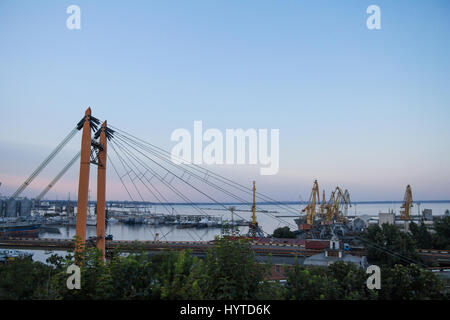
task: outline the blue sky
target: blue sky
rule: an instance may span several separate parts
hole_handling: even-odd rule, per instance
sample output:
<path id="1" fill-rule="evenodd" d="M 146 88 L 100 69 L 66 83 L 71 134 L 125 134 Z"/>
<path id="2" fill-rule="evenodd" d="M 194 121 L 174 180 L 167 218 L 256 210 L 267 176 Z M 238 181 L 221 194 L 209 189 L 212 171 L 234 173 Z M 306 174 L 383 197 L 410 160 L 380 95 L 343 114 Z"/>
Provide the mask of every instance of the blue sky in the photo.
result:
<path id="1" fill-rule="evenodd" d="M 450 62 L 448 58 L 450 33 L 450 3 L 446 1 L 199 1 L 3 1 L 0 5 L 0 168 L 0 194 L 10 194 L 32 171 L 81 118 L 87 106 L 91 106 L 95 116 L 169 150 L 175 144 L 169 140 L 172 131 L 178 128 L 193 130 L 193 120 L 202 120 L 204 128 L 255 128 L 280 129 L 280 172 L 274 176 L 259 176 L 259 167 L 214 168 L 245 184 L 256 178 L 261 190 L 281 200 L 298 200 L 299 194 L 306 199 L 315 178 L 328 191 L 338 185 L 349 189 L 354 200 L 401 200 L 406 184 L 411 184 L 416 199 L 450 199 Z M 79 147 L 79 135 L 56 162 L 54 169 L 47 170 L 25 194 L 32 197 L 50 180 Z M 66 198 L 69 191 L 75 197 L 77 190 L 76 167 L 49 193 L 49 197 Z M 76 3 L 81 9 L 81 30 L 68 30 L 66 7 Z M 376 3 L 381 9 L 381 30 L 368 30 L 366 7 Z M 108 198 L 127 198 L 111 175 Z"/>

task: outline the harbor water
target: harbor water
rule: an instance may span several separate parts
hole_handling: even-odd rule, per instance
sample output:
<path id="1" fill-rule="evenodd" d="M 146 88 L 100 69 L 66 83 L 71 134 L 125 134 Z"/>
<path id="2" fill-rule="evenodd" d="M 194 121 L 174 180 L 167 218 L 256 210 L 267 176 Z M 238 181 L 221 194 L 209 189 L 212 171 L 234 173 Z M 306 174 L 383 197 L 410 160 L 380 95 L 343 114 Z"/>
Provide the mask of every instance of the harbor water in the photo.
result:
<path id="1" fill-rule="evenodd" d="M 106 234 L 111 234 L 115 240 L 138 240 L 143 241 L 154 240 L 156 236 L 160 241 L 205 241 L 212 240 L 221 233 L 221 228 L 216 227 L 198 228 L 185 228 L 181 229 L 174 225 L 128 224 L 117 222 L 107 224 Z M 284 208 L 276 205 L 262 204 L 257 206 L 257 221 L 266 234 L 272 234 L 275 229 L 279 227 L 289 226 L 292 231 L 297 229 L 294 219 L 305 205 L 289 204 L 289 208 Z M 360 203 L 348 208 L 348 215 L 353 216 L 366 215 L 377 217 L 379 212 L 387 212 L 393 210 L 399 215 L 401 203 L 385 202 L 381 203 Z M 450 210 L 450 202 L 421 202 L 420 207 L 415 203 L 412 209 L 412 215 L 418 215 L 419 210 L 431 209 L 434 216 L 443 215 L 446 210 Z M 50 232 L 42 231 L 38 234 L 40 238 L 58 238 L 73 239 L 75 235 L 75 226 L 55 226 L 59 233 L 54 230 Z M 231 212 L 226 210 L 223 206 L 210 204 L 212 205 L 202 205 L 203 211 L 209 215 L 231 221 Z M 251 220 L 251 205 L 235 205 L 234 220 Z M 195 215 L 199 213 L 190 205 L 174 205 L 177 214 L 188 215 Z M 53 252 L 47 252 L 40 250 L 33 250 L 33 259 L 42 262 Z M 144 214 L 161 214 L 166 209 L 159 205 L 154 205 Z M 86 238 L 96 236 L 96 227 L 88 225 Z M 238 226 L 240 234 L 247 234 L 249 228 L 245 226 Z M 64 254 L 60 251 L 55 253 Z"/>

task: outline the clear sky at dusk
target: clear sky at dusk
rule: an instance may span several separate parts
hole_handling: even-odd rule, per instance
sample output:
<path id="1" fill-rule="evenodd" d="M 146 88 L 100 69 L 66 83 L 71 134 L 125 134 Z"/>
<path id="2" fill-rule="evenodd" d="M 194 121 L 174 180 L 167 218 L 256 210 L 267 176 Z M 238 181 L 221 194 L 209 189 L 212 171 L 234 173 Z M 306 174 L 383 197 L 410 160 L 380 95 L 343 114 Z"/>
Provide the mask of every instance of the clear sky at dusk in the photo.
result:
<path id="1" fill-rule="evenodd" d="M 260 190 L 280 200 L 306 199 L 315 178 L 327 191 L 339 185 L 349 190 L 353 200 L 401 200 L 407 183 L 412 186 L 414 199 L 429 200 L 450 199 L 450 1 L 287 1 L 188 0 L 178 1 L 18 1 L 1 0 L 0 5 L 0 183 L 0 194 L 9 196 L 82 117 L 86 108 L 91 105 L 94 116 L 169 150 L 176 144 L 170 140 L 171 133 L 178 128 L 193 130 L 194 120 L 202 120 L 204 128 L 217 128 L 225 132 L 227 128 L 263 128 L 280 130 L 280 170 L 276 176 L 259 176 L 259 166 L 216 166 L 212 168 L 250 187 L 251 181 L 256 179 Z M 79 134 L 57 160 L 24 195 L 35 196 L 79 148 Z M 75 199 L 78 181 L 76 165 L 47 196 L 51 198 L 66 198 L 69 191 Z M 377 4 L 381 10 L 381 31 L 366 28 L 367 6 Z M 66 8 L 73 3 L 81 8 L 81 30 L 68 30 Z M 113 174 L 109 172 L 108 199 L 127 199 L 126 195 Z"/>

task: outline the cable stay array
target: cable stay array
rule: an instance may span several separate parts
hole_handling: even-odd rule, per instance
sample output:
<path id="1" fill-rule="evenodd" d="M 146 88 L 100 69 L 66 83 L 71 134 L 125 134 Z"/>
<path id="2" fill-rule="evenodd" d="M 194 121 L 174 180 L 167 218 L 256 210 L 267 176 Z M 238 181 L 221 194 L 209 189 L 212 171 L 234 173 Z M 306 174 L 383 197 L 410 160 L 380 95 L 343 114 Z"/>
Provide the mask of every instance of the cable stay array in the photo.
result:
<path id="1" fill-rule="evenodd" d="M 131 144 L 135 149 L 139 148 L 141 153 L 143 151 L 147 153 L 146 156 L 150 155 L 154 157 L 152 160 L 159 159 L 169 166 L 180 169 L 181 173 L 177 178 L 184 180 L 188 183 L 194 179 L 214 188 L 215 190 L 228 196 L 239 204 L 243 204 L 248 205 L 252 193 L 252 189 L 214 172 L 195 164 L 192 164 L 181 158 L 173 155 L 169 152 L 134 136 L 120 129 L 113 127 L 116 132 L 116 137 L 122 141 Z M 292 207 L 276 200 L 260 192 L 256 192 L 256 198 L 293 214 L 298 215 L 298 209 Z M 270 211 L 260 211 L 274 219 L 296 228 L 295 225 L 272 215 Z M 218 203 L 210 197 L 208 198 L 214 202 Z M 236 195 L 238 191 L 242 195 Z M 177 163 L 172 160 L 175 158 Z M 233 191 L 229 190 L 231 187 Z"/>
<path id="2" fill-rule="evenodd" d="M 169 202 L 183 203 L 192 207 L 194 211 L 200 215 L 210 217 L 207 209 L 200 207 L 199 203 L 213 203 L 226 212 L 233 210 L 233 215 L 249 224 L 251 220 L 242 216 L 238 212 L 243 212 L 247 210 L 238 210 L 228 207 L 223 203 L 231 202 L 237 205 L 249 205 L 252 193 L 252 189 L 198 165 L 190 163 L 180 157 L 176 157 L 167 151 L 143 140 L 116 127 L 110 125 L 114 130 L 114 137 L 110 143 L 115 159 L 108 158 L 132 202 L 136 203 L 136 200 L 158 203 L 169 214 L 180 214 L 174 206 L 170 206 Z M 284 210 L 298 215 L 298 209 L 293 208 L 257 191 L 256 198 Z M 295 229 L 296 225 L 273 215 L 273 211 L 259 210 L 257 211 L 286 226 L 290 226 Z M 197 199 L 201 198 L 201 200 L 192 201 L 193 195 Z M 261 230 L 266 237 L 271 235 Z M 220 196 L 221 201 L 216 200 Z"/>
<path id="3" fill-rule="evenodd" d="M 275 215 L 276 211 L 264 210 L 255 210 L 256 199 L 284 211 L 299 216 L 299 209 L 278 201 L 271 197 L 260 192 L 256 192 L 255 185 L 251 188 L 243 185 L 213 171 L 188 161 L 114 126 L 107 126 L 105 121 L 99 129 L 100 120 L 90 115 L 90 109 L 88 109 L 85 116 L 69 133 L 20 186 L 10 198 L 17 198 L 63 149 L 84 126 L 94 132 L 93 140 L 86 140 L 90 149 L 90 163 L 95 164 L 101 167 L 106 164 L 99 159 L 99 152 L 106 150 L 99 137 L 103 131 L 103 144 L 107 140 L 112 152 L 106 153 L 104 158 L 111 165 L 126 193 L 138 212 L 141 204 L 146 203 L 158 204 L 167 216 L 183 216 L 179 211 L 180 207 L 173 204 L 183 204 L 191 207 L 197 216 L 214 218 L 207 212 L 211 210 L 231 212 L 231 226 L 234 234 L 234 215 L 249 226 L 249 235 L 254 238 L 257 230 L 261 236 L 272 236 L 257 225 L 255 217 L 256 211 L 278 222 L 278 226 L 289 226 L 295 230 L 297 226 Z M 35 199 L 38 203 L 48 192 L 80 158 L 82 152 L 78 151 L 56 176 Z M 363 238 L 359 238 L 365 245 L 409 263 L 426 266 L 422 263 Z M 185 229 L 186 233 L 195 241 L 204 239 L 195 229 Z M 226 202 L 242 206 L 251 206 L 251 210 L 225 206 Z M 238 212 L 253 212 L 252 219 L 241 216 Z M 203 208 L 200 204 L 216 204 L 218 208 Z M 174 227 L 160 237 L 168 241 L 167 235 L 174 231 Z M 158 236 L 152 229 L 148 228 L 155 240 Z M 410 189 L 408 185 L 407 191 L 408 199 L 412 199 Z M 411 205 L 404 205 L 406 211 Z M 318 204 L 320 199 L 317 193 Z M 90 121 L 88 126 L 85 121 Z"/>
<path id="4" fill-rule="evenodd" d="M 80 150 L 69 162 L 48 185 L 35 199 L 38 203 L 48 192 L 59 180 L 73 165 L 80 157 L 81 153 Z"/>
<path id="5" fill-rule="evenodd" d="M 84 116 L 71 131 L 64 138 L 42 163 L 35 169 L 32 173 L 19 187 L 12 195 L 10 198 L 13 199 L 19 197 L 20 195 L 32 182 L 49 164 L 60 152 L 74 137 L 78 131 L 82 129 L 85 120 Z M 53 186 L 67 171 L 75 162 L 81 154 L 77 154 L 74 158 L 72 158 L 66 166 L 62 170 L 52 181 L 40 194 L 37 199 L 41 199 Z M 98 126 L 101 123 L 98 119 L 92 116 L 89 116 L 89 120 L 92 131 L 97 132 Z"/>
<path id="6" fill-rule="evenodd" d="M 141 139 L 131 134 L 119 129 L 112 126 L 116 131 L 117 133 L 122 134 L 124 138 L 129 139 L 134 139 L 142 145 L 149 147 L 153 152 L 172 159 L 174 158 L 183 165 L 188 166 L 193 170 L 197 171 L 204 176 L 206 181 L 211 175 L 212 178 L 217 180 L 239 191 L 244 192 L 251 196 L 252 192 L 252 189 L 234 181 L 210 170 L 204 168 L 196 164 L 191 163 L 180 157 L 173 155 L 169 152 L 152 144 Z M 260 200 L 274 205 L 287 211 L 298 215 L 298 208 L 293 207 L 285 203 L 283 203 L 277 200 L 259 192 L 256 192 L 256 197 Z"/>
<path id="7" fill-rule="evenodd" d="M 109 125 L 106 129 L 106 135 L 113 152 L 107 155 L 108 161 L 112 166 L 127 194 L 137 211 L 140 202 L 148 202 L 159 204 L 167 215 L 181 215 L 177 207 L 169 203 L 182 203 L 192 207 L 195 213 L 201 216 L 210 218 L 209 209 L 200 207 L 199 203 L 214 203 L 223 211 L 231 213 L 231 223 L 234 231 L 234 215 L 248 225 L 252 225 L 252 219 L 243 217 L 239 212 L 252 212 L 252 210 L 244 210 L 226 206 L 225 203 L 231 203 L 244 206 L 250 205 L 250 200 L 254 193 L 256 199 L 268 203 L 286 212 L 298 215 L 298 209 L 274 199 L 260 192 L 256 192 L 252 189 L 219 174 L 188 161 L 114 126 Z M 95 132 L 92 142 L 91 157 L 91 163 L 97 164 L 95 157 L 99 147 L 98 139 L 100 130 L 98 126 L 101 121 L 90 115 L 78 122 L 77 126 L 73 129 L 69 133 L 12 196 L 17 197 L 54 158 L 83 127 L 84 123 L 88 119 L 91 130 Z M 35 199 L 39 202 L 81 156 L 79 151 Z M 296 225 L 279 217 L 275 216 L 273 211 L 263 210 L 256 211 L 278 222 L 278 226 L 282 225 L 297 229 Z M 270 236 L 267 232 L 260 228 L 263 235 Z M 187 233 L 194 239 L 190 230 L 186 229 Z M 194 229 L 193 231 L 197 238 L 201 238 Z M 191 200 L 195 197 L 196 201 Z M 217 200 L 219 196 L 221 200 Z"/>
<path id="8" fill-rule="evenodd" d="M 144 203 L 158 204 L 167 216 L 187 216 L 180 213 L 178 204 L 190 206 L 199 217 L 217 218 L 211 216 L 208 211 L 224 211 L 231 214 L 231 225 L 234 235 L 234 215 L 249 226 L 249 237 L 272 236 L 261 228 L 256 221 L 255 211 L 279 222 L 278 226 L 282 225 L 297 229 L 297 225 L 274 215 L 277 211 L 263 210 L 256 210 L 256 199 L 299 217 L 299 209 L 256 191 L 255 182 L 251 188 L 199 165 L 186 160 L 114 126 L 107 125 L 105 120 L 99 129 L 100 120 L 92 116 L 89 107 L 85 115 L 69 133 L 20 186 L 12 195 L 11 199 L 18 197 L 49 164 L 73 138 L 77 132 L 83 130 L 83 139 L 81 151 L 77 152 L 55 177 L 35 199 L 38 203 L 76 162 L 81 157 L 81 164 L 96 164 L 105 178 L 106 160 L 111 165 L 137 213 Z M 359 237 L 366 245 L 406 262 L 426 267 L 424 264 L 363 238 Z M 332 196 L 337 192 L 342 195 L 340 202 L 336 202 L 334 207 L 326 206 L 324 193 L 321 206 L 327 209 L 327 213 L 337 212 L 338 205 L 350 203 L 349 194 L 337 188 Z M 407 220 L 412 201 L 410 186 L 408 184 L 403 207 L 402 219 Z M 102 188 L 102 200 L 97 199 L 97 208 L 101 204 L 100 212 L 105 212 L 105 181 L 103 177 Z M 196 230 L 184 229 L 194 241 L 203 240 Z M 241 206 L 251 206 L 251 210 L 226 206 L 227 202 Z M 97 236 L 98 245 L 104 250 L 104 231 L 102 237 Z M 252 218 L 245 218 L 237 212 L 253 212 Z M 216 204 L 218 208 L 203 208 L 202 204 Z M 88 183 L 85 188 L 85 204 L 88 204 Z M 97 215 L 97 219 L 106 222 L 106 215 Z M 166 240 L 173 228 L 160 237 Z M 151 228 L 147 228 L 155 239 L 158 237 Z M 112 152 L 106 153 L 106 140 Z M 89 166 L 84 177 L 89 181 Z M 317 187 L 317 202 L 320 206 L 320 199 Z M 78 231 L 78 216 L 81 212 L 77 212 L 77 233 Z M 90 134 L 93 130 L 94 135 L 92 140 Z M 80 195 L 78 195 L 78 205 L 80 205 Z M 308 204 L 303 211 L 310 209 Z M 85 234 L 84 229 L 79 234 Z M 220 218 L 225 217 L 225 212 Z M 224 221 L 230 223 L 229 219 Z"/>
<path id="9" fill-rule="evenodd" d="M 132 185 L 138 197 L 142 201 L 149 201 L 143 195 L 138 186 L 139 185 L 143 186 L 152 196 L 152 200 L 160 205 L 170 215 L 176 215 L 180 214 L 175 206 L 169 206 L 170 200 L 163 194 L 169 191 L 175 195 L 184 203 L 191 206 L 199 215 L 210 217 L 210 215 L 197 204 L 176 184 L 174 180 L 178 180 L 215 203 L 219 204 L 228 210 L 228 208 L 223 205 L 198 187 L 194 185 L 186 179 L 186 175 L 182 176 L 151 158 L 150 156 L 127 142 L 115 137 L 111 144 L 112 149 L 117 157 L 122 167 L 124 174 L 120 174 L 115 164 L 110 157 L 109 160 L 124 187 L 132 202 L 136 203 L 136 197 L 133 197 L 130 190 L 127 186 L 124 178 L 127 177 L 128 183 Z M 196 231 L 192 231 L 201 239 Z M 156 168 L 152 168 L 151 164 L 156 165 Z M 191 237 L 190 231 L 185 229 Z M 164 188 L 166 192 L 160 190 Z M 151 161 L 149 163 L 144 160 Z M 157 187 L 154 183 L 158 183 Z"/>
<path id="10" fill-rule="evenodd" d="M 13 194 L 10 198 L 15 198 L 20 196 L 20 195 L 32 182 L 47 166 L 56 156 L 64 147 L 75 136 L 79 129 L 75 126 L 69 133 L 57 146 L 50 154 L 32 173 Z"/>

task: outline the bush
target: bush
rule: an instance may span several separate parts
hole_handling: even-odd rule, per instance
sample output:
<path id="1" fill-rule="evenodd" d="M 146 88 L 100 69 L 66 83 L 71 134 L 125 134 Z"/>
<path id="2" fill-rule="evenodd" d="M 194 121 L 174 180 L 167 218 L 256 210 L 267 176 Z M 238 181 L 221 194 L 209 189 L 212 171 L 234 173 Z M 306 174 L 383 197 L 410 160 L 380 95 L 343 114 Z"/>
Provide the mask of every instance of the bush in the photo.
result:
<path id="1" fill-rule="evenodd" d="M 287 227 L 281 227 L 274 230 L 273 237 L 278 238 L 296 238 L 295 234 L 286 226 Z"/>

